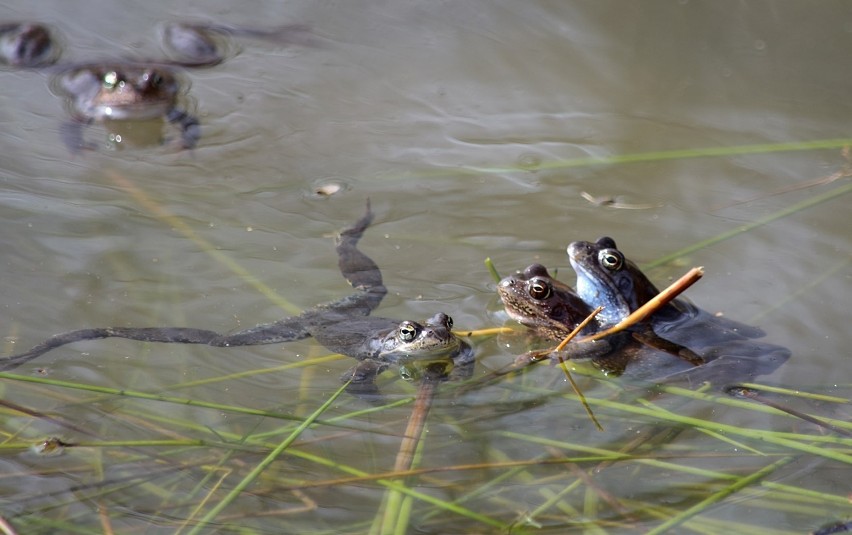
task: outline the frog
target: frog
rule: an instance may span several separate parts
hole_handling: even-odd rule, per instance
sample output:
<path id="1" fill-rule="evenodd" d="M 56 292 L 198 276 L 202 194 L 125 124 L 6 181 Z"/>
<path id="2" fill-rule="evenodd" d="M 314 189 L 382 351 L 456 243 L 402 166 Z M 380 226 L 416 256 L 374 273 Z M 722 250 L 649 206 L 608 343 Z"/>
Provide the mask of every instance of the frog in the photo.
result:
<path id="1" fill-rule="evenodd" d="M 179 21 L 161 25 L 161 41 L 170 63 L 186 67 L 208 67 L 218 65 L 234 53 L 231 37 L 243 37 L 277 43 L 283 45 L 295 45 L 315 47 L 319 44 L 308 26 L 301 24 L 289 24 L 267 28 L 253 28 L 207 22 L 189 22 Z"/>
<path id="2" fill-rule="evenodd" d="M 592 308 L 568 285 L 552 277 L 544 265 L 535 263 L 522 270 L 501 279 L 497 286 L 497 291 L 506 312 L 510 318 L 528 327 L 547 340 L 554 341 L 562 340 L 592 312 Z M 597 330 L 594 324 L 585 329 L 581 334 L 588 334 Z"/>
<path id="3" fill-rule="evenodd" d="M 675 299 L 659 309 L 633 329 L 634 336 L 648 346 L 654 346 L 655 341 L 664 343 L 663 350 L 671 353 L 673 348 L 685 348 L 698 355 L 705 362 L 696 364 L 699 369 L 689 375 L 689 379 L 723 383 L 733 379 L 739 381 L 750 380 L 757 376 L 772 373 L 792 355 L 787 348 L 755 340 L 766 335 L 762 329 L 710 313 L 683 299 Z M 660 292 L 635 263 L 630 260 L 617 247 L 614 239 L 605 236 L 594 242 L 574 241 L 567 246 L 567 253 L 572 267 L 577 274 L 576 292 L 589 306 L 603 306 L 602 319 L 604 325 L 615 325 Z"/>
<path id="4" fill-rule="evenodd" d="M 85 149 L 97 148 L 83 139 L 83 128 L 96 122 L 119 121 L 143 121 L 164 118 L 180 128 L 183 149 L 191 149 L 196 146 L 201 136 L 199 120 L 179 107 L 179 97 L 182 92 L 182 85 L 177 72 L 167 66 L 126 61 L 83 64 L 68 69 L 58 75 L 52 84 L 59 94 L 66 98 L 72 120 L 62 126 L 61 134 L 71 153 L 78 153 Z"/>
<path id="5" fill-rule="evenodd" d="M 545 266 L 535 263 L 520 271 L 501 279 L 497 286 L 497 292 L 509 317 L 528 327 L 536 336 L 548 342 L 557 343 L 565 339 L 593 310 L 592 306 L 581 298 L 573 288 L 551 276 Z M 591 364 L 606 375 L 617 376 L 623 374 L 630 364 L 632 368 L 637 368 L 640 360 L 645 365 L 652 353 L 648 348 L 666 351 L 673 348 L 662 343 L 650 346 L 651 340 L 638 339 L 629 332 L 621 332 L 593 341 L 579 341 L 582 337 L 594 334 L 610 326 L 607 321 L 598 316 L 578 333 L 578 341 L 571 341 L 561 352 L 551 354 L 552 361 L 560 359 L 589 360 Z"/>
<path id="6" fill-rule="evenodd" d="M 372 221 L 373 215 L 368 202 L 366 212 L 358 221 L 342 230 L 335 241 L 341 275 L 358 291 L 335 301 L 317 305 L 298 315 L 227 334 L 221 334 L 212 330 L 184 327 L 112 327 L 80 329 L 52 336 L 28 351 L 0 360 L 0 371 L 13 369 L 49 351 L 74 342 L 113 337 L 150 342 L 201 344 L 222 348 L 282 343 L 312 337 L 327 349 L 357 359 L 357 363 L 341 376 L 349 391 L 357 395 L 370 396 L 378 394 L 374 378 L 390 367 L 419 362 L 444 361 L 449 369 L 445 379 L 456 381 L 472 376 L 475 359 L 472 347 L 452 333 L 452 318 L 441 311 L 423 322 L 370 316 L 387 293 L 380 270 L 376 263 L 356 247 L 358 242 Z"/>
<path id="7" fill-rule="evenodd" d="M 53 64 L 59 56 L 59 47 L 49 27 L 43 24 L 35 22 L 11 22 L 0 24 L 0 63 L 16 68 L 37 68 Z"/>

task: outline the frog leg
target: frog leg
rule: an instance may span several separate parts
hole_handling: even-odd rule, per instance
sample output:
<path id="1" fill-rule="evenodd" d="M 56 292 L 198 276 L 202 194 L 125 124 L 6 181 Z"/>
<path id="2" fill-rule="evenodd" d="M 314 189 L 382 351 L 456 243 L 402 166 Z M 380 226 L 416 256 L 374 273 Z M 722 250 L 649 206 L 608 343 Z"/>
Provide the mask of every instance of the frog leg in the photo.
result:
<path id="1" fill-rule="evenodd" d="M 656 334 L 651 329 L 641 332 L 632 332 L 633 338 L 642 344 L 657 350 L 665 352 L 686 361 L 694 366 L 699 366 L 705 364 L 705 359 L 693 351 L 686 347 L 663 338 Z"/>
<path id="2" fill-rule="evenodd" d="M 585 360 L 590 360 L 593 366 L 609 376 L 619 376 L 624 372 L 633 357 L 633 353 L 630 349 L 631 339 L 624 333 L 617 333 L 598 340 L 570 342 L 561 352 L 552 352 L 550 356 L 552 363 L 562 359 Z"/>
<path id="3" fill-rule="evenodd" d="M 387 292 L 383 284 L 381 272 L 376 263 L 357 248 L 357 244 L 364 232 L 374 219 L 368 199 L 365 214 L 351 226 L 341 231 L 336 240 L 336 250 L 338 257 L 338 264 L 342 275 L 353 287 L 373 295 L 375 300 L 370 303 L 371 307 L 376 307 Z"/>
<path id="4" fill-rule="evenodd" d="M 221 335 L 213 331 L 190 328 L 139 328 L 107 327 L 105 328 L 82 329 L 54 335 L 26 352 L 0 360 L 0 370 L 8 370 L 13 369 L 55 348 L 74 342 L 112 337 L 124 338 L 133 340 L 153 342 L 207 344 Z"/>
<path id="5" fill-rule="evenodd" d="M 271 323 L 260 325 L 226 335 L 217 335 L 206 343 L 210 345 L 220 347 L 259 345 L 279 343 L 298 340 L 311 336 L 312 317 L 316 314 L 312 311 L 301 315 L 287 318 Z"/>
<path id="6" fill-rule="evenodd" d="M 201 137 L 201 131 L 198 119 L 181 110 L 174 108 L 167 115 L 167 119 L 170 123 L 175 124 L 180 128 L 182 140 L 182 145 L 184 149 L 191 149 L 196 146 Z"/>
<path id="7" fill-rule="evenodd" d="M 350 393 L 359 396 L 371 397 L 379 395 L 379 391 L 375 381 L 376 376 L 384 371 L 389 365 L 383 362 L 372 359 L 366 359 L 360 361 L 354 366 L 342 374 L 340 378 L 342 382 L 350 382 L 346 389 Z"/>
<path id="8" fill-rule="evenodd" d="M 559 359 L 576 360 L 582 360 L 595 359 L 607 356 L 623 345 L 623 338 L 617 335 L 613 335 L 603 339 L 590 341 L 573 341 L 567 344 L 563 350 L 558 352 L 552 352 L 550 355 L 551 360 L 556 363 Z"/>
<path id="9" fill-rule="evenodd" d="M 456 381 L 469 379 L 473 375 L 475 363 L 475 353 L 471 347 L 462 341 L 459 353 L 452 357 L 453 367 L 448 376 L 449 381 Z"/>

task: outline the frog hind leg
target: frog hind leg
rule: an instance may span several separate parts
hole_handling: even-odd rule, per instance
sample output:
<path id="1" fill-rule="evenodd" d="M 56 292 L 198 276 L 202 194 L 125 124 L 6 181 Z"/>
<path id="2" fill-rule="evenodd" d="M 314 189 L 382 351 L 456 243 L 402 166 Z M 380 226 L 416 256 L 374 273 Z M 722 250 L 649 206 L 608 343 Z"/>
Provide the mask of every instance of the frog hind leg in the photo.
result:
<path id="1" fill-rule="evenodd" d="M 206 343 L 213 346 L 222 347 L 272 344 L 300 340 L 311 336 L 311 321 L 310 316 L 316 315 L 314 311 L 310 311 L 301 315 L 287 318 L 271 323 L 261 325 L 225 335 L 218 335 Z"/>
<path id="2" fill-rule="evenodd" d="M 208 344 L 221 335 L 213 331 L 190 328 L 141 328 L 107 327 L 103 328 L 82 329 L 54 335 L 26 352 L 0 360 L 0 370 L 8 370 L 13 369 L 51 350 L 64 345 L 80 341 L 91 340 L 113 337 L 152 342 Z"/>
<path id="3" fill-rule="evenodd" d="M 661 337 L 649 329 L 647 331 L 641 332 L 632 332 L 633 338 L 642 344 L 657 350 L 665 352 L 683 360 L 694 366 L 699 366 L 705 364 L 705 359 L 693 351 L 686 347 Z"/>

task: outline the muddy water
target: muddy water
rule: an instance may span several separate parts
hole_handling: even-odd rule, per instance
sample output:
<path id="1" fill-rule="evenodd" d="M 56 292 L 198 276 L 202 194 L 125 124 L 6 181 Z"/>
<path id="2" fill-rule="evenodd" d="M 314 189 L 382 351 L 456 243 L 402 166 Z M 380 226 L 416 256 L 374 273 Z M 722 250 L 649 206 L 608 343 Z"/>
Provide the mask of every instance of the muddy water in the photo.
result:
<path id="1" fill-rule="evenodd" d="M 381 316 L 422 318 L 446 310 L 463 330 L 499 324 L 486 256 L 506 273 L 536 261 L 558 268 L 563 280 L 573 278 L 563 249 L 569 241 L 611 234 L 630 257 L 645 265 L 678 250 L 759 222 L 799 203 L 849 185 L 841 141 L 816 149 L 704 155 L 693 150 L 850 138 L 848 49 L 852 44 L 852 11 L 843 4 L 700 2 L 620 3 L 468 2 L 463 5 L 408 2 L 219 3 L 125 3 L 5 2 L 1 18 L 44 20 L 61 32 L 67 60 L 158 54 L 156 24 L 175 19 L 203 19 L 250 26 L 304 22 L 315 32 L 310 44 L 288 46 L 240 39 L 236 57 L 213 69 L 187 71 L 186 106 L 201 118 L 204 138 L 192 153 L 155 146 L 133 147 L 134 129 L 122 132 L 129 146 L 107 147 L 104 127 L 88 128 L 86 136 L 104 146 L 95 152 L 71 156 L 58 137 L 64 104 L 50 92 L 45 73 L 0 71 L 3 282 L 0 293 L 6 354 L 28 347 L 51 333 L 92 325 L 186 325 L 228 332 L 347 294 L 329 236 L 358 217 L 368 196 L 378 217 L 361 246 L 382 267 L 390 293 L 379 311 Z M 688 294 L 701 307 L 765 327 L 770 341 L 791 348 L 792 359 L 763 382 L 815 391 L 849 391 L 850 233 L 847 196 L 838 196 L 697 250 L 649 271 L 660 285 L 697 264 L 708 273 Z M 345 360 L 179 387 L 173 385 L 298 362 L 325 352 L 310 342 L 229 350 L 103 341 L 62 348 L 20 373 L 44 366 L 52 379 L 305 415 L 337 388 Z M 437 404 L 421 466 L 532 459 L 549 451 L 505 435 L 508 431 L 617 450 L 634 434 L 659 432 L 654 421 L 603 409 L 604 435 L 594 431 L 554 369 L 541 366 L 525 379 L 533 392 L 488 388 Z M 152 484 L 187 498 L 173 510 L 149 487 L 132 485 L 128 492 L 71 493 L 73 486 L 128 476 L 134 451 L 93 447 L 46 460 L 13 450 L 1 455 L 5 473 L 32 474 L 3 484 L 2 515 L 26 533 L 52 533 L 51 520 L 98 530 L 97 506 L 109 512 L 117 532 L 173 533 L 213 485 L 199 468 Z M 285 424 L 272 419 L 4 381 L 5 399 L 85 425 L 104 441 L 178 436 L 218 441 L 275 430 Z M 294 532 L 364 532 L 381 504 L 382 488 L 369 483 L 289 492 L 282 484 L 342 477 L 342 472 L 292 458 L 274 465 L 267 486 L 226 508 L 223 533 L 247 524 L 258 533 L 279 533 L 282 521 Z M 347 421 L 388 431 L 327 439 L 336 429 L 317 429 L 303 450 L 375 473 L 390 470 L 410 405 Z M 646 467 L 601 472 L 597 483 L 633 510 L 665 505 L 668 517 L 703 498 L 683 489 L 707 483 L 709 476 L 663 479 L 665 470 Z M 807 514 L 770 506 L 756 493 L 720 504 L 715 520 L 801 533 L 850 510 L 828 504 Z M 556 484 L 518 479 L 468 506 L 509 524 L 573 482 L 570 472 Z M 794 486 L 843 494 L 850 465 L 813 456 L 768 477 Z M 734 457 L 739 448 L 689 430 L 655 449 L 732 455 L 705 468 L 749 474 L 768 463 Z M 676 410 L 745 427 L 813 431 L 782 417 L 695 403 Z M 563 499 L 581 513 L 549 508 L 534 519 L 564 534 L 576 521 L 619 517 L 579 491 Z M 10 413 L 4 416 L 3 432 L 11 443 L 55 433 L 79 442 L 90 437 Z M 231 488 L 261 456 L 241 453 L 237 463 L 212 445 L 172 457 L 181 466 L 196 456 L 235 472 L 223 485 Z M 507 337 L 478 342 L 479 375 L 503 365 L 525 347 L 522 339 Z M 460 515 L 438 522 L 425 502 L 416 502 L 413 522 L 426 532 L 482 532 L 483 524 Z M 443 500 L 466 495 L 501 471 L 418 483 Z M 391 399 L 404 399 L 413 389 L 387 375 L 383 388 Z M 656 522 L 640 514 L 642 522 L 613 526 L 612 533 L 648 529 Z M 606 398 L 610 385 L 589 379 L 586 394 Z M 834 175 L 835 182 L 794 190 L 797 184 Z M 334 415 L 359 407 L 352 399 L 340 398 Z M 583 192 L 617 201 L 599 206 L 583 198 Z M 330 183 L 342 189 L 328 198 L 315 192 Z M 615 157 L 652 153 L 644 162 Z"/>

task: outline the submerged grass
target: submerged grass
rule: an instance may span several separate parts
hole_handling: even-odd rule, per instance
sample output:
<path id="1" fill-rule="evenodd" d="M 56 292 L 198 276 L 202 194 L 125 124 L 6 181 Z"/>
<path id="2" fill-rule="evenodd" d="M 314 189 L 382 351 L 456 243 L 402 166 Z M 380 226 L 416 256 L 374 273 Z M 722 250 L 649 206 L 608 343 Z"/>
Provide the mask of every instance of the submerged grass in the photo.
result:
<path id="1" fill-rule="evenodd" d="M 0 489 L 14 489 L 21 478 L 45 478 L 58 483 L 55 491 L 0 492 L 0 520 L 22 533 L 121 533 L 145 530 L 166 533 L 368 533 L 406 533 L 418 528 L 434 532 L 562 533 L 571 530 L 597 534 L 632 532 L 761 533 L 798 533 L 852 514 L 847 491 L 817 480 L 798 479 L 798 484 L 780 483 L 780 475 L 794 466 L 817 467 L 827 473 L 852 474 L 852 441 L 753 401 L 675 386 L 638 390 L 575 368 L 570 372 L 584 378 L 585 397 L 607 429 L 592 434 L 584 413 L 559 409 L 575 406 L 578 398 L 560 385 L 542 388 L 543 378 L 561 379 L 557 371 L 539 365 L 490 387 L 453 398 L 453 388 L 443 384 L 438 407 L 430 413 L 428 441 L 419 441 L 413 469 L 392 466 L 414 395 L 370 405 L 350 403 L 338 390 L 307 416 L 295 416 L 285 392 L 282 410 L 251 409 L 234 404 L 0 372 L 5 399 L 21 397 L 52 408 L 23 413 L 7 408 L 0 410 L 0 451 L 22 454 L 19 472 L 0 474 Z M 550 169 L 841 147 L 852 143 L 852 138 L 812 142 L 659 152 L 550 162 L 538 168 Z M 86 416 L 95 436 L 74 442 L 61 458 L 41 458 L 19 451 L 52 430 L 40 415 L 71 409 Z M 743 384 L 823 412 L 815 416 L 841 429 L 852 429 L 848 417 L 852 384 L 837 385 L 830 393 L 767 385 Z M 134 186 L 115 178 L 139 204 L 188 237 L 283 308 L 297 310 Z M 850 193 L 849 183 L 662 258 L 655 266 Z M 250 371 L 173 385 L 167 391 L 239 381 L 268 369 Z M 150 410 L 150 402 L 195 408 L 197 419 Z M 798 522 L 797 527 L 761 526 L 758 519 L 777 511 Z M 117 423 L 143 437 L 103 440 Z M 507 167 L 470 170 L 470 174 L 521 172 Z M 495 418 L 514 427 L 494 428 L 488 423 Z M 471 453 L 477 447 L 475 462 L 459 463 Z M 301 363 L 273 369 L 288 373 Z M 621 488 L 633 489 L 629 496 L 617 494 Z M 710 514 L 725 507 L 723 516 Z"/>
<path id="2" fill-rule="evenodd" d="M 547 161 L 532 165 L 514 165 L 498 167 L 480 166 L 456 167 L 426 171 L 412 172 L 396 177 L 389 177 L 389 179 L 402 179 L 456 176 L 502 175 L 516 173 L 527 173 L 540 171 L 622 165 L 703 158 L 730 157 L 736 156 L 787 152 L 842 149 L 852 145 L 852 138 L 831 138 L 819 140 L 731 146 L 721 146 L 632 153 L 597 157 L 584 157 Z"/>
<path id="3" fill-rule="evenodd" d="M 615 389 L 619 396 L 586 396 L 610 430 L 625 425 L 678 432 L 706 429 L 716 435 L 680 449 L 667 431 L 650 436 L 650 441 L 634 445 L 612 436 L 589 440 L 588 431 L 572 439 L 519 430 L 479 428 L 474 443 L 486 438 L 491 445 L 480 463 L 467 465 L 439 464 L 427 450 L 442 447 L 440 438 L 427 442 L 422 468 L 376 472 L 358 466 L 363 460 L 334 455 L 334 441 L 346 438 L 330 427 L 314 427 L 315 442 L 295 442 L 333 403 L 334 397 L 298 425 L 238 434 L 218 429 L 210 439 L 148 439 L 79 443 L 76 448 L 102 450 L 107 465 L 103 471 L 104 485 L 98 492 L 76 491 L 76 499 L 116 501 L 121 494 L 130 493 L 145 502 L 157 493 L 161 505 L 147 513 L 161 519 L 179 518 L 181 509 L 195 511 L 173 528 L 179 534 L 181 525 L 193 526 L 192 534 L 213 523 L 222 533 L 240 532 L 235 518 L 221 516 L 228 508 L 243 512 L 250 497 L 273 496 L 326 487 L 330 491 L 378 486 L 396 497 L 387 510 L 396 511 L 382 520 L 395 530 L 382 529 L 376 533 L 403 533 L 415 521 L 442 525 L 450 514 L 455 526 L 468 525 L 470 530 L 509 530 L 514 533 L 539 532 L 535 525 L 566 529 L 582 525 L 591 533 L 606 533 L 646 526 L 661 532 L 680 524 L 699 532 L 718 533 L 719 525 L 702 514 L 721 503 L 734 508 L 746 489 L 760 491 L 745 498 L 751 509 L 771 508 L 781 500 L 787 510 L 814 518 L 849 509 L 848 499 L 843 494 L 769 481 L 768 477 L 788 462 L 821 458 L 836 465 L 834 469 L 852 469 L 852 439 L 796 431 L 778 422 L 795 422 L 789 415 L 779 413 L 771 430 L 721 423 L 713 416 L 722 410 L 764 415 L 770 408 L 722 395 L 699 393 L 681 387 L 665 387 L 667 406 L 658 403 L 658 393 Z M 626 513 L 613 512 L 610 508 L 582 506 L 590 489 L 583 478 L 554 469 L 559 466 L 575 466 L 605 485 L 610 469 L 624 477 L 626 469 L 645 479 L 654 473 L 668 474 L 671 485 L 688 484 L 697 498 L 686 508 L 660 508 L 655 493 L 620 501 Z M 65 529 L 55 513 L 74 510 L 74 500 L 42 505 L 34 497 L 27 507 L 32 516 L 12 517 L 16 524 L 42 532 Z M 576 394 L 506 381 L 494 389 L 516 396 L 532 396 L 538 406 L 549 400 L 576 401 Z M 136 459 L 125 447 L 147 448 L 158 452 L 175 465 L 163 473 L 151 466 L 151 459 Z M 469 415 L 442 405 L 435 424 L 469 427 Z M 560 429 L 590 428 L 583 414 L 579 411 L 560 415 Z M 671 408 L 696 403 L 708 409 L 710 417 L 688 416 Z M 122 481 L 115 472 L 119 458 L 129 467 L 143 463 L 130 480 Z M 849 405 L 844 396 L 826 396 L 814 391 L 810 397 L 842 407 Z M 205 429 L 174 420 L 170 432 L 195 434 Z M 376 415 L 387 412 L 392 420 L 406 409 L 398 404 L 369 409 Z M 734 522 L 728 527 L 735 532 L 772 532 Z M 511 489 L 523 489 L 528 510 L 519 509 Z M 557 370 L 541 365 L 525 375 L 558 374 Z M 325 420 L 344 419 L 353 427 L 361 426 L 352 412 Z M 367 523 L 358 523 L 340 532 L 368 532 Z M 78 463 L 84 474 L 89 463 L 69 452 L 70 462 Z M 739 449 L 726 440 L 733 437 L 749 448 Z M 453 499 L 440 498 L 434 490 L 449 491 Z M 352 439 L 370 439 L 363 431 L 349 435 Z M 323 492 L 312 492 L 314 500 L 322 500 Z M 384 464 L 385 470 L 392 469 L 392 456 Z M 541 500 L 532 500 L 529 491 L 536 491 Z M 235 477 L 240 486 L 225 487 Z M 655 520 L 659 511 L 667 522 Z M 249 461 L 260 454 L 261 462 Z M 313 510 L 301 508 L 302 516 Z M 275 435 L 286 437 L 274 443 Z M 113 416 L 121 420 L 123 410 Z M 247 463 L 255 467 L 245 473 Z M 477 413 L 486 407 L 472 407 Z M 189 484 L 196 488 L 179 490 Z"/>
<path id="4" fill-rule="evenodd" d="M 203 516 L 193 529 L 189 531 L 187 535 L 196 535 L 219 515 L 222 511 L 236 500 L 260 475 L 272 463 L 278 459 L 282 454 L 322 413 L 326 411 L 337 398 L 345 391 L 347 383 L 343 385 L 306 419 L 284 440 L 259 463 L 220 501 Z"/>

